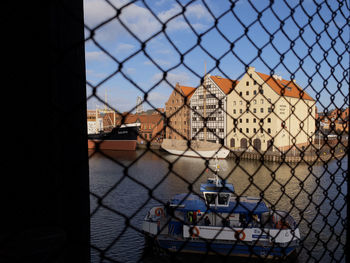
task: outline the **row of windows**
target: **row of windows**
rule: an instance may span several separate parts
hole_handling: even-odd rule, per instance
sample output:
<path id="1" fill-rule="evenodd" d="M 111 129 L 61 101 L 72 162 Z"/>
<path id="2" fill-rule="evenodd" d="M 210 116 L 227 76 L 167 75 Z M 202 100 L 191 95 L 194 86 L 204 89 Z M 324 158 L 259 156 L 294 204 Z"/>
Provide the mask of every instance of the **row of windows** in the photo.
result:
<path id="1" fill-rule="evenodd" d="M 272 108 L 270 107 L 269 106 L 267 110 L 270 114 L 272 112 Z M 260 108 L 260 113 L 264 113 L 264 108 Z M 236 114 L 237 113 L 237 109 L 233 109 L 233 114 Z M 255 108 L 253 108 L 253 113 L 257 113 L 257 109 Z M 243 113 L 243 109 L 239 109 L 239 113 Z M 246 113 L 249 113 L 249 108 L 247 108 L 246 111 Z"/>
<path id="2" fill-rule="evenodd" d="M 207 104 L 206 107 L 206 109 L 215 109 L 220 107 L 220 105 L 214 104 Z M 202 105 L 198 105 L 200 106 L 192 106 L 193 111 L 194 110 L 199 109 L 204 109 L 204 106 Z"/>
<path id="3" fill-rule="evenodd" d="M 224 132 L 224 128 L 217 128 L 219 129 L 211 128 L 213 129 L 208 128 L 207 132 L 219 133 L 223 133 Z M 192 128 L 192 130 L 195 134 L 197 131 L 201 131 L 202 134 L 203 130 L 198 128 Z"/>
<path id="4" fill-rule="evenodd" d="M 252 130 L 255 135 L 259 129 L 261 134 L 262 132 L 263 134 L 264 130 L 263 128 L 256 129 L 258 128 L 253 128 L 253 130 Z M 245 131 L 246 134 L 249 134 L 251 130 L 252 129 L 246 128 Z M 267 131 L 268 134 L 271 134 L 271 128 L 268 128 Z M 239 132 L 242 133 L 243 133 L 243 129 L 241 128 L 239 128 Z M 234 127 L 233 132 L 236 133 L 236 128 L 235 129 Z"/>
<path id="5" fill-rule="evenodd" d="M 249 96 L 250 92 L 248 90 L 247 92 L 246 90 L 245 95 Z M 263 89 L 259 89 L 259 93 L 262 94 L 263 94 Z M 257 95 L 258 91 L 257 93 L 257 90 L 254 90 L 253 93 L 255 95 Z M 242 98 L 243 95 L 243 92 L 239 92 L 239 94 Z"/>
<path id="6" fill-rule="evenodd" d="M 243 100 L 238 101 L 240 102 L 234 101 L 233 100 L 233 105 L 236 106 L 238 102 L 240 104 L 238 105 L 243 105 Z M 253 104 L 258 104 L 258 100 L 256 99 L 254 99 L 253 102 Z M 264 99 L 260 99 L 260 104 L 264 104 L 265 100 Z M 267 99 L 269 103 L 271 103 L 271 99 L 269 98 Z M 249 101 L 248 104 L 250 103 Z"/>
<path id="7" fill-rule="evenodd" d="M 236 120 L 238 119 L 233 119 L 233 124 L 236 125 L 238 121 Z M 246 122 L 244 123 L 250 123 L 250 119 L 248 118 L 246 118 Z M 271 123 L 271 118 L 267 118 L 267 123 Z M 241 117 L 239 120 L 239 123 L 243 123 L 243 119 Z M 255 118 L 253 118 L 253 123 L 257 123 L 257 119 Z M 260 121 L 260 123 L 264 123 L 264 119 L 260 119 L 259 123 Z"/>
<path id="8" fill-rule="evenodd" d="M 207 121 L 218 121 L 216 120 L 220 121 L 223 121 L 224 119 L 224 117 L 207 117 Z M 202 121 L 202 119 L 200 117 L 196 118 L 198 117 L 193 117 L 192 120 L 195 121 Z"/>

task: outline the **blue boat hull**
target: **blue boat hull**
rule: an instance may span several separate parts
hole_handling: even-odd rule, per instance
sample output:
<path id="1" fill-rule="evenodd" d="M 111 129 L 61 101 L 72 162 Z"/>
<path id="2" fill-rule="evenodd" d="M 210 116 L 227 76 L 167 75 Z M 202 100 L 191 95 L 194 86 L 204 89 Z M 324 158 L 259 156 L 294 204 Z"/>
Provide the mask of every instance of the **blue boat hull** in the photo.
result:
<path id="1" fill-rule="evenodd" d="M 158 237 L 155 242 L 159 247 L 168 251 L 174 252 L 189 253 L 212 254 L 218 254 L 226 256 L 242 256 L 249 257 L 253 256 L 267 258 L 284 258 L 290 255 L 294 251 L 296 250 L 296 246 L 284 247 L 273 246 L 267 247 L 256 245 L 251 245 L 239 243 L 239 244 L 232 243 L 216 242 L 212 242 L 212 243 L 201 240 L 196 241 L 192 240 L 179 240 L 166 238 L 164 239 Z"/>

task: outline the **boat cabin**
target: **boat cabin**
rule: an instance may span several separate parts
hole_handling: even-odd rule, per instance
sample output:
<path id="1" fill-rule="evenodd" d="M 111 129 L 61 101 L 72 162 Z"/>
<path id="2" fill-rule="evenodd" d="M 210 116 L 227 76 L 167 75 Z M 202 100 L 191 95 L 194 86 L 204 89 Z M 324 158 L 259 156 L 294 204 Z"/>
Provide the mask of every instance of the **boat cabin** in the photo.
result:
<path id="1" fill-rule="evenodd" d="M 209 207 L 228 207 L 229 205 L 230 200 L 231 196 L 234 192 L 234 188 L 232 184 L 227 184 L 226 181 L 222 181 L 217 178 L 212 178 L 208 180 L 206 184 L 201 184 L 200 190 L 203 194 L 204 199 L 206 203 Z"/>

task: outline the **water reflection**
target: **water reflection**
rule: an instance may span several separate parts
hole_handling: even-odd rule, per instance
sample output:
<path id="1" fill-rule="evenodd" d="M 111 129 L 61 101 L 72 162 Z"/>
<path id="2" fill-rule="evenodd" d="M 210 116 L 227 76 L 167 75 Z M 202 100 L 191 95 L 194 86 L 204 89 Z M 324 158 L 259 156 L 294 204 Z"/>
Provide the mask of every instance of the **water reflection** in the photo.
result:
<path id="1" fill-rule="evenodd" d="M 91 219 L 92 245 L 106 250 L 105 255 L 121 262 L 136 262 L 143 258 L 144 237 L 140 231 L 142 220 L 149 208 L 160 202 L 165 202 L 175 194 L 189 191 L 191 184 L 194 192 L 199 193 L 199 185 L 207 179 L 211 174 L 209 167 L 213 168 L 214 163 L 195 158 L 179 157 L 159 152 L 153 153 L 142 150 L 130 153 L 111 151 L 100 154 L 92 154 L 90 160 L 90 176 L 91 192 L 99 197 L 103 197 L 102 206 L 98 206 L 98 198 L 91 196 L 91 209 L 94 213 Z M 346 157 L 339 161 L 334 160 L 325 165 L 319 164 L 310 167 L 305 164 L 294 165 L 241 160 L 238 164 L 234 159 L 219 160 L 220 175 L 229 182 L 233 184 L 237 195 L 244 195 L 261 196 L 267 204 L 281 210 L 289 211 L 299 224 L 303 240 L 303 246 L 297 259 L 301 262 L 308 260 L 320 262 L 328 262 L 333 258 L 340 260 L 343 253 L 345 244 L 346 202 L 346 176 L 348 165 Z M 92 262 L 100 261 L 98 251 L 92 250 Z"/>

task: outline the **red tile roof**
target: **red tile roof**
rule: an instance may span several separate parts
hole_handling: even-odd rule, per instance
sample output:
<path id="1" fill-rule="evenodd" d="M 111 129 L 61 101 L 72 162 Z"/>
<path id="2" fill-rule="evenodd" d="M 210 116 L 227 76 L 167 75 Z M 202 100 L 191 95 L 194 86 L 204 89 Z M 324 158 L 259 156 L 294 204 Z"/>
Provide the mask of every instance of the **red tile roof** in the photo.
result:
<path id="1" fill-rule="evenodd" d="M 299 87 L 294 81 L 290 80 L 286 80 L 282 79 L 283 80 L 276 79 L 272 76 L 267 75 L 262 73 L 256 72 L 266 84 L 270 86 L 277 94 L 289 97 L 305 99 L 306 100 L 310 100 L 314 101 L 314 99 Z"/>
<path id="2" fill-rule="evenodd" d="M 186 96 L 189 100 L 195 91 L 195 88 L 191 87 L 184 86 L 180 86 L 180 88 L 185 96 Z"/>
<path id="3" fill-rule="evenodd" d="M 211 76 L 211 78 L 216 84 L 226 95 L 230 93 L 235 86 L 240 82 L 236 80 L 232 80 L 220 77 L 221 76 Z"/>

